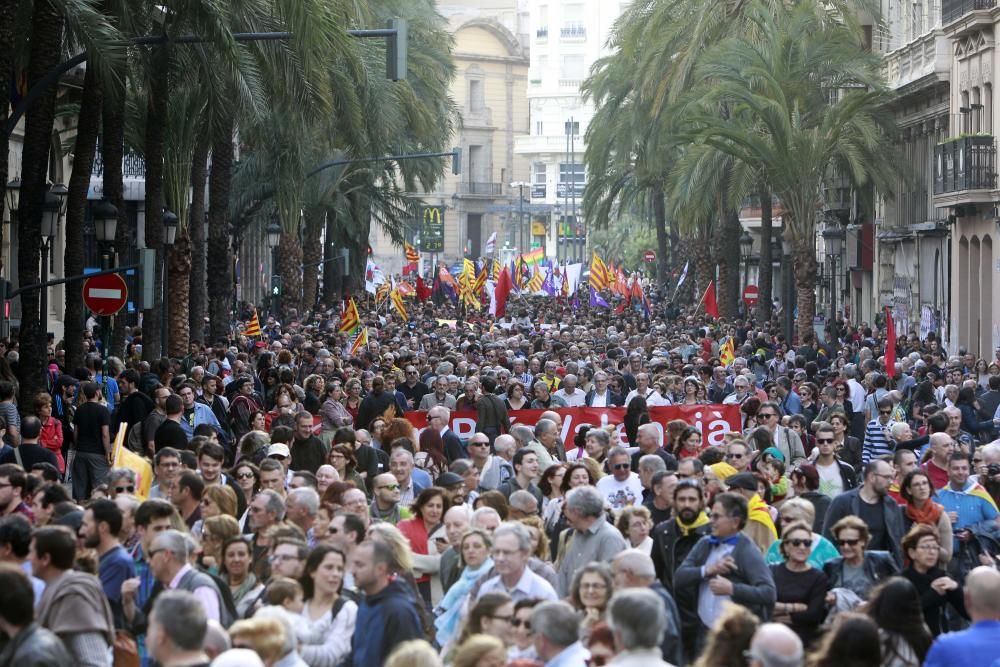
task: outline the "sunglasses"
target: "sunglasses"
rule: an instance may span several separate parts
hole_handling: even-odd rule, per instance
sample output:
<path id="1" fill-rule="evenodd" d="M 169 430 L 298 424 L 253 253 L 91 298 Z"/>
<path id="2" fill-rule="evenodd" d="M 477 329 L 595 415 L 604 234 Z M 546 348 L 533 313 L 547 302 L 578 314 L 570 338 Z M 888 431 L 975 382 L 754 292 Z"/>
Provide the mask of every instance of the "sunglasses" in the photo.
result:
<path id="1" fill-rule="evenodd" d="M 817 444 L 830 444 L 835 442 L 835 440 L 831 438 L 822 438 L 824 439 L 817 438 L 816 441 Z"/>
<path id="2" fill-rule="evenodd" d="M 811 540 L 807 539 L 788 539 L 784 543 L 793 547 L 800 547 L 811 546 Z"/>
<path id="3" fill-rule="evenodd" d="M 530 620 L 526 619 L 515 618 L 510 621 L 512 626 L 515 628 L 521 627 L 523 625 L 525 629 L 530 631 L 531 627 Z"/>
<path id="4" fill-rule="evenodd" d="M 879 414 L 884 415 L 889 415 L 893 412 L 890 410 L 879 410 Z"/>
<path id="5" fill-rule="evenodd" d="M 134 493 L 135 489 L 134 485 L 127 486 L 119 487 L 114 487 L 117 494 L 118 493 Z"/>
<path id="6" fill-rule="evenodd" d="M 488 446 L 490 442 L 481 442 L 477 441 L 475 442 L 471 442 L 470 441 L 469 446 Z"/>
<path id="7" fill-rule="evenodd" d="M 237 479 L 250 479 L 254 478 L 254 474 L 251 472 L 243 472 L 245 473 L 240 473 L 236 475 Z"/>
<path id="8" fill-rule="evenodd" d="M 757 418 L 760 419 L 765 419 L 773 417 L 775 417 L 778 415 L 775 413 L 758 413 Z"/>
<path id="9" fill-rule="evenodd" d="M 626 470 L 631 468 L 630 463 L 623 463 L 619 464 L 615 464 L 612 469 L 619 470 Z"/>
<path id="10" fill-rule="evenodd" d="M 741 459 L 745 457 L 745 454 L 727 453 L 725 456 L 726 459 Z"/>
<path id="11" fill-rule="evenodd" d="M 855 546 L 862 541 L 859 539 L 852 539 L 848 540 L 844 539 L 845 540 L 836 540 L 837 545 L 842 547 L 845 546 Z"/>

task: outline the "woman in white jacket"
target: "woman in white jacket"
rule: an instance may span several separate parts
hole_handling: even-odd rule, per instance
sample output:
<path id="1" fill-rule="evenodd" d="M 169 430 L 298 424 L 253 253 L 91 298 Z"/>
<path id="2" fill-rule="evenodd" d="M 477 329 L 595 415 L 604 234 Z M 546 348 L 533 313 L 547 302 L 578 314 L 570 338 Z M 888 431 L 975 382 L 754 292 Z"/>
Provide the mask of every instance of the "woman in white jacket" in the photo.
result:
<path id="1" fill-rule="evenodd" d="M 303 588 L 305 603 L 301 614 L 308 624 L 308 628 L 299 637 L 302 643 L 300 653 L 303 660 L 311 667 L 336 667 L 350 652 L 358 608 L 355 602 L 343 596 L 342 589 L 347 557 L 340 550 L 328 545 L 318 545 L 309 555 L 300 582 Z"/>

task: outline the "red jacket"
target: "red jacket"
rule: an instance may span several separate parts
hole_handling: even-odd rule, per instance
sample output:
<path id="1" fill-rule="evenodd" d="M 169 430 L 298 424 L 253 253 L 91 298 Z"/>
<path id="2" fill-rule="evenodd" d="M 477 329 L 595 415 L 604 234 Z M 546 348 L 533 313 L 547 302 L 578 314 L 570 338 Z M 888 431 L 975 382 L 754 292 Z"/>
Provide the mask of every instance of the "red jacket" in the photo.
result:
<path id="1" fill-rule="evenodd" d="M 61 422 L 53 417 L 50 417 L 43 423 L 39 438 L 39 444 L 54 453 L 57 459 L 60 474 L 65 474 L 65 462 L 61 451 L 64 439 Z"/>

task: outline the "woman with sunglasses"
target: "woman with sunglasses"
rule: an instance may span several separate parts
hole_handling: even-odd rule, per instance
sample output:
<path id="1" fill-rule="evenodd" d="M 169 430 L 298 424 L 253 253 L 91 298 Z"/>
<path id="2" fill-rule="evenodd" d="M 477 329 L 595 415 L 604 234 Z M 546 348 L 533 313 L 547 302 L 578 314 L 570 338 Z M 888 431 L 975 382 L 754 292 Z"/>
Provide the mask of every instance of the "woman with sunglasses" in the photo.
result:
<path id="1" fill-rule="evenodd" d="M 236 481 L 240 489 L 244 496 L 245 502 L 248 507 L 254 496 L 258 492 L 260 488 L 259 484 L 260 476 L 259 468 L 254 464 L 248 460 L 242 460 L 235 466 L 230 474 Z M 248 514 L 248 509 L 239 520 L 241 527 L 245 524 Z"/>
<path id="2" fill-rule="evenodd" d="M 536 598 L 527 598 L 516 602 L 514 608 L 514 616 L 511 622 L 513 642 L 508 651 L 508 660 L 537 660 L 538 656 L 534 646 L 530 622 L 531 613 L 540 601 Z"/>
<path id="3" fill-rule="evenodd" d="M 951 522 L 942 505 L 933 500 L 935 494 L 931 480 L 927 472 L 919 468 L 908 472 L 900 486 L 900 494 L 906 503 L 903 510 L 905 530 L 910 531 L 915 525 L 928 525 L 936 531 L 940 547 L 939 562 L 946 565 L 951 559 L 953 547 L 953 531 Z"/>
<path id="4" fill-rule="evenodd" d="M 859 439 L 849 434 L 850 418 L 849 414 L 835 412 L 829 420 L 834 430 L 834 447 L 838 457 L 853 467 L 856 471 L 860 471 L 862 463 L 862 444 Z"/>
<path id="5" fill-rule="evenodd" d="M 939 567 L 940 543 L 938 534 L 934 527 L 923 524 L 916 524 L 902 540 L 902 547 L 909 565 L 901 575 L 912 582 L 920 596 L 924 619 L 932 635 L 936 637 L 948 629 L 945 611 L 949 604 L 964 618 L 968 620 L 968 614 L 965 607 L 962 586 Z"/>
<path id="6" fill-rule="evenodd" d="M 783 535 L 794 525 L 801 524 L 814 527 L 816 510 L 813 504 L 807 500 L 800 497 L 790 497 L 782 503 L 779 510 L 779 520 Z M 811 543 L 807 561 L 815 568 L 821 568 L 827 562 L 839 556 L 838 550 L 828 539 L 811 528 Z M 785 562 L 786 558 L 783 541 L 775 541 L 770 547 L 765 556 L 766 562 L 770 565 L 776 565 Z"/>
<path id="7" fill-rule="evenodd" d="M 770 566 L 777 593 L 777 599 L 774 609 L 774 621 L 788 625 L 802 640 L 807 647 L 816 636 L 819 627 L 826 617 L 825 599 L 827 591 L 827 579 L 824 573 L 814 567 L 810 561 L 813 545 L 813 534 L 809 523 L 798 521 L 785 526 L 779 549 L 785 562 Z"/>
<path id="8" fill-rule="evenodd" d="M 882 581 L 899 573 L 896 563 L 891 554 L 885 551 L 866 550 L 870 535 L 867 524 L 857 516 L 849 515 L 836 522 L 830 532 L 841 555 L 823 565 L 830 589 L 845 588 L 853 592 L 862 600 L 866 600 L 873 587 Z M 832 604 L 832 592 L 827 597 L 827 602 Z"/>

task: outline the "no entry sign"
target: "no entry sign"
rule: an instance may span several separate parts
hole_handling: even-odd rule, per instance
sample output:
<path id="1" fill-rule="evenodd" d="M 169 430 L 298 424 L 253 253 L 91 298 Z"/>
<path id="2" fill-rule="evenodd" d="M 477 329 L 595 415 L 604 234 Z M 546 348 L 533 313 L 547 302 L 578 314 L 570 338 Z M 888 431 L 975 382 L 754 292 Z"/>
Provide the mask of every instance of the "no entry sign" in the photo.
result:
<path id="1" fill-rule="evenodd" d="M 759 290 L 758 286 L 749 283 L 744 290 L 743 297 L 746 304 L 752 306 L 757 304 L 759 299 Z"/>
<path id="2" fill-rule="evenodd" d="M 656 261 L 656 253 L 652 250 L 647 250 L 644 254 L 644 261 L 648 263 L 652 263 Z"/>
<path id="3" fill-rule="evenodd" d="M 84 282 L 83 289 L 84 304 L 97 316 L 109 316 L 118 312 L 125 304 L 127 300 L 127 285 L 119 274 L 106 274 L 89 278 Z"/>

